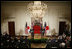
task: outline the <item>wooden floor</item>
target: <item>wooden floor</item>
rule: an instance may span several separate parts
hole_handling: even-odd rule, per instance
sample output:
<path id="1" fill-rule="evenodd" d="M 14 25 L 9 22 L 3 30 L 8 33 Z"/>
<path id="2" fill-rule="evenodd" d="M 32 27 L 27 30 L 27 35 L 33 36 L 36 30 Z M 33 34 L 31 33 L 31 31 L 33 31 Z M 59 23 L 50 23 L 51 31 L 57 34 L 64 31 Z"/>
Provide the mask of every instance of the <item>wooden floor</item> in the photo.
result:
<path id="1" fill-rule="evenodd" d="M 46 48 L 46 43 L 32 43 L 31 46 L 31 48 Z"/>

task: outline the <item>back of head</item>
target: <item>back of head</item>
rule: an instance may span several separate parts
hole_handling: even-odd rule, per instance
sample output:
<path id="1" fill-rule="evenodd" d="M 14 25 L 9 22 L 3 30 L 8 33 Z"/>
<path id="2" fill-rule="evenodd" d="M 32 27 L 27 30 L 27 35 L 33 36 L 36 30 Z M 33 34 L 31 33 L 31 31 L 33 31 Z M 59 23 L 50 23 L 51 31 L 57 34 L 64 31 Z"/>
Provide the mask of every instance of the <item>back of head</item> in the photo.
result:
<path id="1" fill-rule="evenodd" d="M 61 42 L 63 43 L 60 43 L 60 48 L 65 48 L 65 43 Z"/>

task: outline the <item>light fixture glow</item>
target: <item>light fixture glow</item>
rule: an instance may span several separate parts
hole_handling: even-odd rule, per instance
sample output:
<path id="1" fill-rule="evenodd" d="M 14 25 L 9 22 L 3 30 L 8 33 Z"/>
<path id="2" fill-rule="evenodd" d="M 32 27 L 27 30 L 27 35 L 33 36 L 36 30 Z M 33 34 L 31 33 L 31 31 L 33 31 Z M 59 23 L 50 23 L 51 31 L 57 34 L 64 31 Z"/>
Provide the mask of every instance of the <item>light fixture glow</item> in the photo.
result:
<path id="1" fill-rule="evenodd" d="M 45 13 L 46 8 L 47 10 L 47 5 L 43 3 L 40 1 L 34 1 L 34 3 L 29 3 L 28 8 L 28 9 L 30 12 L 31 15 L 32 13 L 32 17 L 43 17 Z"/>

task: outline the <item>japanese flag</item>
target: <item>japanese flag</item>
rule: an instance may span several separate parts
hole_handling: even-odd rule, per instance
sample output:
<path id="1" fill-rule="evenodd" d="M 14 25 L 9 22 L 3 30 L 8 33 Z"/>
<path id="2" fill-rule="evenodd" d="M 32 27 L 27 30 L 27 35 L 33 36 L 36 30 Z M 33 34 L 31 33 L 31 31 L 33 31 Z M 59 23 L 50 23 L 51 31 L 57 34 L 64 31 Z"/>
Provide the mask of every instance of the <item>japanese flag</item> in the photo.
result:
<path id="1" fill-rule="evenodd" d="M 45 32 L 46 34 L 49 30 L 49 26 L 46 26 L 45 28 Z"/>
<path id="2" fill-rule="evenodd" d="M 45 34 L 48 35 L 49 35 L 49 26 L 46 26 L 45 30 Z"/>
<path id="3" fill-rule="evenodd" d="M 28 33 L 30 32 L 30 27 L 28 26 L 27 25 Z"/>

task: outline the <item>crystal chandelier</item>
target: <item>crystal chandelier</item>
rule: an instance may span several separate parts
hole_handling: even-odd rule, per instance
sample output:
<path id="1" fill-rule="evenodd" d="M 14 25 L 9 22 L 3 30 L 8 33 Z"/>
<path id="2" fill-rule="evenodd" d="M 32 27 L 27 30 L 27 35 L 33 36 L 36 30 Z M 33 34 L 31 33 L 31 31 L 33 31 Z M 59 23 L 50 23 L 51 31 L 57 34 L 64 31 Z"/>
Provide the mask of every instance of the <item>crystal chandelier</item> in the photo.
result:
<path id="1" fill-rule="evenodd" d="M 27 9 L 31 12 L 29 13 L 32 14 L 32 17 L 43 17 L 47 8 L 47 5 L 43 3 L 40 1 L 34 1 L 33 3 L 29 3 L 27 8 L 29 8 Z"/>

